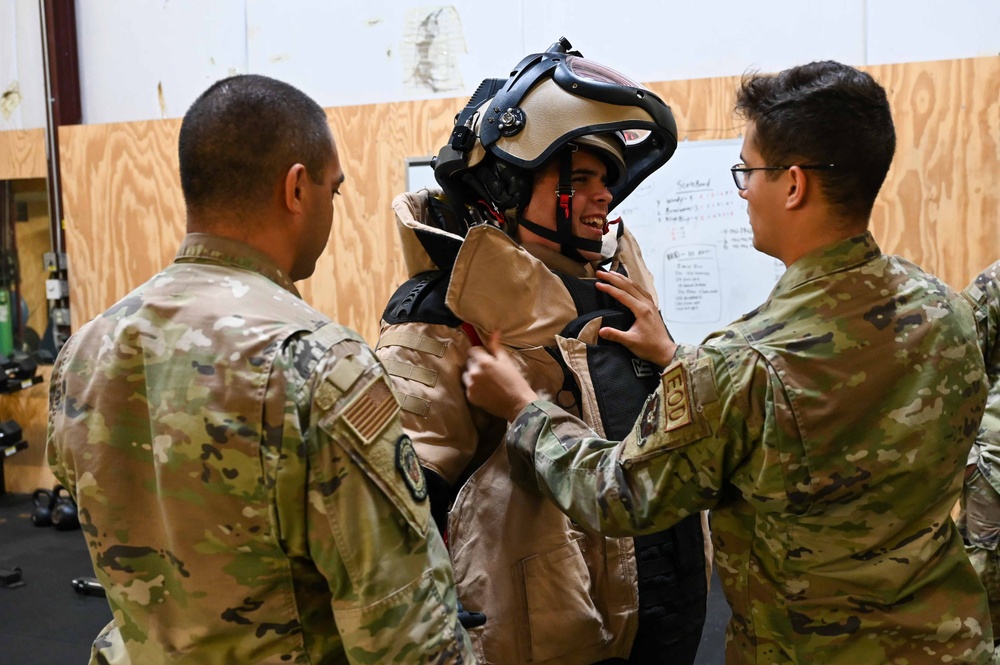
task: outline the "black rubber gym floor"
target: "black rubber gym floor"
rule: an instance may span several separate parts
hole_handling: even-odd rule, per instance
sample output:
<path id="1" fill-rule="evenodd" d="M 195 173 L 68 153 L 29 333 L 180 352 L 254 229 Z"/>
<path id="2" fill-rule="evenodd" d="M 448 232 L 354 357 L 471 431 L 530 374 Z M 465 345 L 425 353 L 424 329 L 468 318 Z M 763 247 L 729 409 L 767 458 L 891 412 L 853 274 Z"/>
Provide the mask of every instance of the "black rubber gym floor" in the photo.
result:
<path id="1" fill-rule="evenodd" d="M 22 586 L 0 587 L 0 664 L 9 665 L 86 665 L 94 637 L 112 618 L 105 598 L 80 595 L 72 587 L 73 578 L 93 575 L 82 532 L 78 529 L 73 531 L 57 531 L 52 527 L 35 527 L 30 519 L 33 506 L 30 495 L 22 494 L 0 494 L 0 576 L 5 576 L 13 569 L 20 568 Z"/>
<path id="2" fill-rule="evenodd" d="M 72 585 L 72 579 L 93 574 L 82 531 L 57 531 L 52 527 L 36 527 L 31 523 L 32 502 L 29 494 L 2 494 L 0 498 L 0 580 L 10 570 L 20 567 L 22 586 L 0 587 L 0 665 L 86 665 L 94 637 L 112 619 L 105 598 L 77 594 Z M 717 578 L 713 578 L 709 599 L 708 616 L 696 665 L 718 665 L 724 662 L 724 644 L 725 626 L 730 614 Z"/>

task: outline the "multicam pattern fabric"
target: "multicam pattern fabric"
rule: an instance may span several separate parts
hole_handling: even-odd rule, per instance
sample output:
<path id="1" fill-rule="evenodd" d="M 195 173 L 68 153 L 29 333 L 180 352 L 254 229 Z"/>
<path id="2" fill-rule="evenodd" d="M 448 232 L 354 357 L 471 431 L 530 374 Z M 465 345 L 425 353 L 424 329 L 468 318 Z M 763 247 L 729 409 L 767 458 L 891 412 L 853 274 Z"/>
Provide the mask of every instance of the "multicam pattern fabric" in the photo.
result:
<path id="1" fill-rule="evenodd" d="M 965 480 L 961 503 L 961 510 L 957 523 L 965 543 L 966 552 L 970 560 L 986 590 L 989 601 L 995 644 L 1000 633 L 1000 554 L 997 549 L 1000 542 L 1000 495 L 986 479 L 977 467 L 971 466 L 972 471 Z"/>
<path id="2" fill-rule="evenodd" d="M 985 361 L 989 385 L 986 409 L 977 441 L 970 454 L 970 464 L 978 464 L 979 469 L 996 491 L 1000 492 L 1000 261 L 996 261 L 975 278 L 964 291 L 964 295 L 973 303 L 980 347 Z"/>
<path id="3" fill-rule="evenodd" d="M 975 468 L 966 480 L 959 526 L 966 543 L 967 553 L 980 576 L 989 595 L 995 638 L 1000 638 L 1000 537 L 1000 260 L 984 270 L 963 292 L 974 305 L 980 347 L 985 361 L 989 387 L 986 408 L 976 441 L 969 454 L 969 465 Z"/>
<path id="4" fill-rule="evenodd" d="M 74 493 L 97 577 L 106 589 L 114 620 L 95 641 L 92 663 L 448 663 L 474 662 L 468 637 L 457 621 L 455 592 L 446 550 L 429 517 L 427 504 L 408 488 L 396 465 L 397 447 L 407 444 L 384 370 L 360 337 L 304 304 L 291 282 L 262 255 L 241 244 L 194 233 L 187 238 L 174 263 L 75 334 L 58 357 L 52 378 L 48 454 L 54 474 Z"/>
<path id="5" fill-rule="evenodd" d="M 696 346 L 682 346 L 648 407 L 657 426 L 642 418 L 624 442 L 607 442 L 555 405 L 538 401 L 523 410 L 507 436 L 514 476 L 537 485 L 581 525 L 619 536 L 662 528 L 695 510 L 711 509 L 717 569 L 733 613 L 727 634 L 728 663 L 992 663 L 992 632 L 985 595 L 949 514 L 959 495 L 962 470 L 981 417 L 987 388 L 969 304 L 938 280 L 898 257 L 884 256 L 869 233 L 812 252 L 789 267 L 764 305 Z"/>

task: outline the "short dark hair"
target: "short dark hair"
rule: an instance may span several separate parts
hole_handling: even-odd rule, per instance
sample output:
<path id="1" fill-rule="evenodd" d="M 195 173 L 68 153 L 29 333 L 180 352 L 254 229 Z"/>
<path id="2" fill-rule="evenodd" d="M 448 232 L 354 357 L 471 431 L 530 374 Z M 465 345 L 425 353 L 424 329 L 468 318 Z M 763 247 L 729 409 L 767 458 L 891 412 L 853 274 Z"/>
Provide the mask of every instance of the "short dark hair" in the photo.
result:
<path id="1" fill-rule="evenodd" d="M 781 166 L 806 163 L 827 163 L 836 165 L 833 169 L 809 172 L 816 175 L 825 196 L 835 210 L 846 217 L 867 219 L 890 166 L 895 149 L 895 130 L 885 90 L 868 74 L 838 62 L 822 61 L 796 67 L 772 75 L 744 74 L 736 102 L 736 112 L 754 124 L 757 148 L 768 165 Z"/>
<path id="2" fill-rule="evenodd" d="M 269 196 L 275 180 L 297 163 L 303 163 L 312 182 L 322 183 L 325 169 L 333 157 L 332 136 L 324 110 L 307 95 L 289 84 L 261 75 L 238 75 L 218 81 L 201 94 L 183 117 L 179 139 L 180 178 L 185 201 L 189 209 L 223 205 L 239 208 L 261 202 Z"/>

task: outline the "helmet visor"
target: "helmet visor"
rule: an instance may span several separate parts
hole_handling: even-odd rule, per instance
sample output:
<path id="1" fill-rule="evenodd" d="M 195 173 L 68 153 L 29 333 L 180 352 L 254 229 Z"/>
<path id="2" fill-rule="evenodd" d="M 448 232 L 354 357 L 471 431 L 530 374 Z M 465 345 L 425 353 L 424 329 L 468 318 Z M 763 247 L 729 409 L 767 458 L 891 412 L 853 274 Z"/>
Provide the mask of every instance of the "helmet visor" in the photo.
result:
<path id="1" fill-rule="evenodd" d="M 563 89 L 572 94 L 615 105 L 639 107 L 648 112 L 660 126 L 668 126 L 674 124 L 668 109 L 655 94 L 626 76 L 604 65 L 573 55 L 566 55 L 553 71 L 553 80 Z M 627 146 L 639 144 L 645 141 L 651 133 L 648 129 L 637 127 L 625 129 L 622 134 Z"/>
<path id="2" fill-rule="evenodd" d="M 582 80 L 601 82 L 627 86 L 636 88 L 640 87 L 637 83 L 620 73 L 599 63 L 594 62 L 578 56 L 568 55 L 564 59 L 565 64 L 575 76 Z"/>

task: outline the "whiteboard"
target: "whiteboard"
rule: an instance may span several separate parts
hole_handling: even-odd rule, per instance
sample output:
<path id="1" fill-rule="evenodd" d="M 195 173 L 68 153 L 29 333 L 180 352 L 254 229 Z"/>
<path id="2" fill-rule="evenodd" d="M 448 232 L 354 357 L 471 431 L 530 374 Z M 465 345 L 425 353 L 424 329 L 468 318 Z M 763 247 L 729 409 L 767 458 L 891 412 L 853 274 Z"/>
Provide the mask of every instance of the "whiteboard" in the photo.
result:
<path id="1" fill-rule="evenodd" d="M 745 203 L 739 196 L 729 169 L 738 161 L 743 139 L 682 142 L 669 162 L 650 176 L 611 214 L 611 219 L 620 216 L 637 240 L 647 265 L 654 276 L 662 313 L 675 342 L 695 344 L 764 302 L 785 268 L 781 262 L 754 249 Z"/>
<path id="2" fill-rule="evenodd" d="M 406 159 L 406 192 L 416 192 L 422 189 L 440 189 L 440 185 L 437 184 L 432 167 L 432 157 L 412 157 Z"/>

